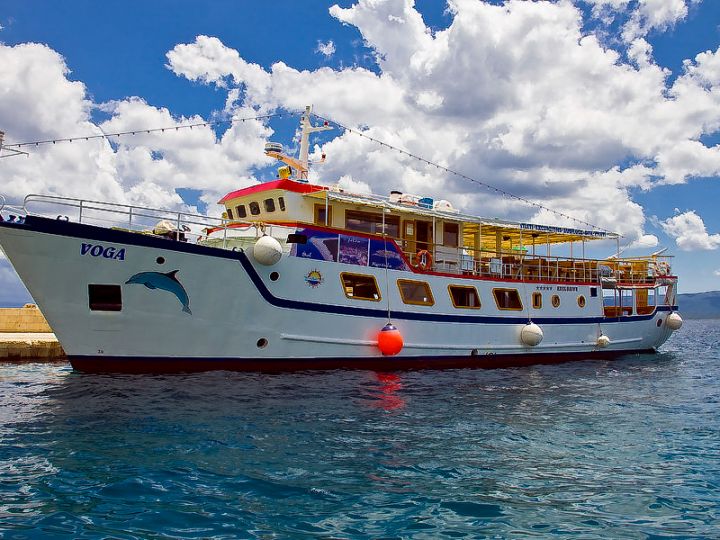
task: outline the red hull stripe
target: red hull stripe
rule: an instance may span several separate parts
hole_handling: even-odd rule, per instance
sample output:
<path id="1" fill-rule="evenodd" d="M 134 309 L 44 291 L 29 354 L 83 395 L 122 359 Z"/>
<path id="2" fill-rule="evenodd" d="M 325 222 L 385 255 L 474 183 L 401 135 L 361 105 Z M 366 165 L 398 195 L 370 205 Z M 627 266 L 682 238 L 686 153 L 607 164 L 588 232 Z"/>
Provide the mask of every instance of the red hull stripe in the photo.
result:
<path id="1" fill-rule="evenodd" d="M 425 357 L 402 357 L 324 358 L 179 358 L 143 357 L 104 357 L 74 356 L 68 357 L 72 366 L 77 371 L 93 373 L 168 373 L 197 372 L 217 370 L 267 372 L 282 372 L 312 370 L 351 369 L 382 371 L 465 368 L 491 369 L 526 366 L 540 364 L 553 364 L 581 360 L 607 360 L 629 355 L 653 354 L 655 350 L 633 351 L 596 351 L 576 353 L 545 353 L 500 355 Z"/>
<path id="2" fill-rule="evenodd" d="M 293 181 L 294 180 L 281 179 L 254 185 L 234 191 L 224 196 L 217 204 L 222 204 L 226 201 L 239 197 L 242 197 L 271 190 L 280 189 L 303 194 L 326 190 L 326 187 Z"/>

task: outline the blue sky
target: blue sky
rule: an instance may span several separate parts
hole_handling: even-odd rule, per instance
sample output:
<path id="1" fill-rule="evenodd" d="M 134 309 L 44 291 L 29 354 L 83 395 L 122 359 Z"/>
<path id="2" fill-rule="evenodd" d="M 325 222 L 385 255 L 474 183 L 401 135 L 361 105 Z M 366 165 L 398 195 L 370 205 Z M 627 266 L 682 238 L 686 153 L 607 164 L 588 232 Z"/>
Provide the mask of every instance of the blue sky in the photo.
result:
<path id="1" fill-rule="evenodd" d="M 523 4 L 517 1 L 350 0 L 329 2 L 316 0 L 103 2 L 72 0 L 57 2 L 25 0 L 0 6 L 0 44 L 6 68 L 0 75 L 0 129 L 7 130 L 6 142 L 83 134 L 99 123 L 105 131 L 172 121 L 181 124 L 188 118 L 211 119 L 243 112 L 293 110 L 308 102 L 346 124 L 365 126 L 372 135 L 522 195 L 537 194 L 539 184 L 553 188 L 543 203 L 624 234 L 633 254 L 670 247 L 683 293 L 720 289 L 720 195 L 718 150 L 720 118 L 720 2 L 713 0 L 584 0 Z M 251 134 L 219 129 L 218 139 L 194 154 L 198 141 L 125 143 L 109 148 L 42 150 L 20 163 L 16 158 L 0 159 L 0 175 L 17 179 L 0 190 L 16 200 L 29 190 L 96 194 L 140 204 L 195 205 L 211 211 L 221 192 L 261 180 L 272 169 L 261 153 L 261 142 L 269 137 L 287 143 L 293 136 L 296 119 L 288 118 L 254 126 Z M 446 193 L 464 210 L 529 220 L 546 217 L 478 192 L 477 186 L 446 178 L 387 154 L 373 153 L 351 136 L 337 131 L 320 138 L 334 161 L 319 173 L 319 181 L 332 183 L 344 175 L 351 184 L 384 194 L 394 177 L 403 189 L 433 194 Z M 0 303 L 15 303 L 28 298 L 4 259 L 0 259 Z M 83 165 L 53 176 L 60 163 L 87 158 L 108 166 L 94 178 Z M 552 110 L 562 100 L 568 114 Z M 42 44 L 42 49 L 22 48 L 27 43 Z M 45 74 L 27 75 L 32 65 Z M 255 142 L 258 150 L 238 150 Z M 47 170 L 45 183 L 34 179 Z"/>

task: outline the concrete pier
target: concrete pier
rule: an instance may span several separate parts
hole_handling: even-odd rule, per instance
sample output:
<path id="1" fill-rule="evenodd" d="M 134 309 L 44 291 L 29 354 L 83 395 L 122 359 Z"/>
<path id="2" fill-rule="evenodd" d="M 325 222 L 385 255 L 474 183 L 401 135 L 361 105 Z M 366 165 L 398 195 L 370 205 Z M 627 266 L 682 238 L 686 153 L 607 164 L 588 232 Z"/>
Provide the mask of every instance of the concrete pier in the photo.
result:
<path id="1" fill-rule="evenodd" d="M 0 308 L 0 360 L 57 360 L 65 358 L 65 354 L 57 339 L 39 309 L 34 304 L 29 304 L 22 308 Z"/>

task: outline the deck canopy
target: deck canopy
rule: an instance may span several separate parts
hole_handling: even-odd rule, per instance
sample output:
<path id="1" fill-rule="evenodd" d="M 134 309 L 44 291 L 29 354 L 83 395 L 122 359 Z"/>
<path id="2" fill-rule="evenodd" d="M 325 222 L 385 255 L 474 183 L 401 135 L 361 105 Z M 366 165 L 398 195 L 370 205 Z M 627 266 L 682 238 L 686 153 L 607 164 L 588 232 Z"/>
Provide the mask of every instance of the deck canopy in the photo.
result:
<path id="1" fill-rule="evenodd" d="M 331 190 L 307 193 L 303 196 L 318 200 L 343 203 L 378 209 L 389 209 L 392 214 L 401 215 L 405 214 L 408 218 L 438 220 L 461 223 L 463 232 L 463 245 L 471 247 L 480 248 L 476 242 L 478 236 L 483 250 L 494 251 L 499 246 L 504 251 L 520 250 L 524 247 L 530 250 L 532 245 L 542 245 L 597 240 L 618 239 L 620 235 L 601 230 L 588 230 L 542 225 L 491 218 L 478 217 L 454 211 L 391 202 L 386 198 L 373 195 L 353 194 Z"/>

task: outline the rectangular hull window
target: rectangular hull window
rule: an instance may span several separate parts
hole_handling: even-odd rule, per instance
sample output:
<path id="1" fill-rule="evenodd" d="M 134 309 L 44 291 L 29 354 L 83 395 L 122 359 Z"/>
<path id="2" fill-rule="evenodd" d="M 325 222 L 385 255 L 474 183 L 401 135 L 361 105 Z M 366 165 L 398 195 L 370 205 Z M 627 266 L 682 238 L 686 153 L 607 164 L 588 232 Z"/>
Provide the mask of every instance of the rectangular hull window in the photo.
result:
<path id="1" fill-rule="evenodd" d="M 428 283 L 419 281 L 405 280 L 402 279 L 397 282 L 402 299 L 405 304 L 416 305 L 423 305 L 432 306 L 434 301 L 430 287 Z"/>
<path id="2" fill-rule="evenodd" d="M 341 278 L 342 283 L 345 294 L 348 298 L 361 300 L 380 301 L 381 297 L 375 278 L 369 275 L 342 273 Z"/>
<path id="3" fill-rule="evenodd" d="M 448 289 L 454 308 L 479 309 L 481 306 L 479 297 L 475 287 L 469 286 L 450 285 Z"/>
<path id="4" fill-rule="evenodd" d="M 493 289 L 493 292 L 498 309 L 503 310 L 522 310 L 523 308 L 519 293 L 516 289 Z"/>
<path id="5" fill-rule="evenodd" d="M 89 309 L 93 311 L 121 311 L 122 305 L 121 289 L 120 285 L 112 285 L 88 284 Z"/>

